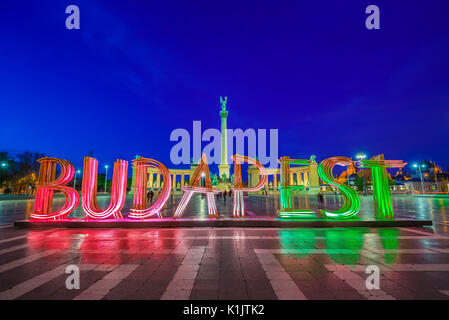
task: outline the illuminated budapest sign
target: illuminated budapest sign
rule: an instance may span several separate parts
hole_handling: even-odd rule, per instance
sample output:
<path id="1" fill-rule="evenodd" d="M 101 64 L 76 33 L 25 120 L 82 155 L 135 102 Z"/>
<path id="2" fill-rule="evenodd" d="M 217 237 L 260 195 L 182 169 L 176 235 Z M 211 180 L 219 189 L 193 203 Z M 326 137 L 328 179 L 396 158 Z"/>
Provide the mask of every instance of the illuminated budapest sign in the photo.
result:
<path id="1" fill-rule="evenodd" d="M 75 189 L 67 186 L 74 177 L 75 171 L 74 167 L 68 160 L 46 157 L 39 160 L 40 165 L 35 206 L 31 218 L 37 220 L 46 220 L 65 219 L 81 204 L 87 220 L 123 220 L 122 210 L 126 199 L 128 161 L 118 159 L 114 165 L 110 202 L 105 209 L 100 208 L 97 201 L 97 183 L 98 161 L 90 157 L 84 158 L 84 164 L 81 197 Z M 356 162 L 346 157 L 333 157 L 323 160 L 318 167 L 318 175 L 322 181 L 335 187 L 344 196 L 344 204 L 340 209 L 333 211 L 325 209 L 317 211 L 293 209 L 291 192 L 305 187 L 294 185 L 290 178 L 290 165 L 308 166 L 314 160 L 294 159 L 283 157 L 279 158 L 281 182 L 279 187 L 281 204 L 278 216 L 283 219 L 317 219 L 340 220 L 355 218 L 360 210 L 361 203 L 359 195 L 354 189 L 339 182 L 333 176 L 334 166 L 346 166 L 354 164 L 371 170 L 376 219 L 394 219 L 386 168 L 401 168 L 407 164 L 399 160 L 363 160 Z M 138 221 L 162 217 L 160 212 L 169 198 L 172 184 L 169 170 L 161 163 L 153 159 L 140 157 L 132 161 L 136 173 L 133 205 L 126 218 Z M 245 219 L 244 192 L 256 192 L 262 189 L 268 182 L 267 172 L 260 162 L 248 156 L 235 155 L 232 157 L 234 162 L 233 213 L 234 218 Z M 183 196 L 175 211 L 173 218 L 181 218 L 193 194 L 197 193 L 206 194 L 209 218 L 218 218 L 219 214 L 215 201 L 215 195 L 221 191 L 212 187 L 207 157 L 203 155 L 187 186 L 182 186 Z M 157 169 L 162 177 L 163 185 L 159 198 L 149 207 L 146 198 L 148 177 L 147 171 L 149 167 Z M 260 178 L 256 186 L 248 188 L 244 187 L 242 181 L 241 166 L 244 162 L 258 168 Z M 65 202 L 59 210 L 53 211 L 52 206 L 53 194 L 57 190 L 65 196 Z M 60 166 L 60 175 L 56 179 L 56 168 Z M 199 185 L 204 176 L 204 186 Z"/>

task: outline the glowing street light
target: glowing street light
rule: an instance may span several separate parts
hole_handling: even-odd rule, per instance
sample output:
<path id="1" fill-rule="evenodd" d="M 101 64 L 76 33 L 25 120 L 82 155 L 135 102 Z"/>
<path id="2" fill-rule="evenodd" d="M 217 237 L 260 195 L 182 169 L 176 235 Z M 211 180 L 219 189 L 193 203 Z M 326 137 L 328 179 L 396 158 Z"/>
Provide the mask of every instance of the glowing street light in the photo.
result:
<path id="1" fill-rule="evenodd" d="M 106 170 L 105 179 L 105 187 L 104 192 L 107 192 L 107 179 L 108 167 L 110 166 L 106 165 L 104 166 Z"/>
<path id="2" fill-rule="evenodd" d="M 6 162 L 2 162 L 1 165 L 2 168 L 6 168 L 7 167 L 7 163 Z"/>
<path id="3" fill-rule="evenodd" d="M 360 161 L 365 159 L 367 158 L 366 154 L 362 153 L 358 153 L 355 155 L 356 159 Z M 365 195 L 366 193 L 366 186 L 365 177 L 363 173 L 363 170 L 361 170 L 362 171 L 363 187 L 363 191 Z"/>
<path id="4" fill-rule="evenodd" d="M 363 153 L 359 153 L 355 155 L 356 159 L 361 160 L 362 160 L 366 159 L 366 155 Z M 349 171 L 350 164 L 349 166 L 348 164 L 347 169 L 347 182 L 348 186 L 350 186 Z M 355 168 L 356 168 L 355 164 L 354 167 Z"/>
<path id="5" fill-rule="evenodd" d="M 76 183 L 76 181 L 77 175 L 81 173 L 81 170 L 77 170 L 75 173 L 74 178 L 73 188 L 75 189 Z"/>
<path id="6" fill-rule="evenodd" d="M 423 183 L 423 179 L 421 167 L 423 168 L 427 167 L 424 164 L 420 165 L 419 165 L 415 163 L 414 165 L 413 163 L 413 167 L 416 168 L 418 168 L 420 175 L 422 190 L 423 195 L 425 192 Z"/>

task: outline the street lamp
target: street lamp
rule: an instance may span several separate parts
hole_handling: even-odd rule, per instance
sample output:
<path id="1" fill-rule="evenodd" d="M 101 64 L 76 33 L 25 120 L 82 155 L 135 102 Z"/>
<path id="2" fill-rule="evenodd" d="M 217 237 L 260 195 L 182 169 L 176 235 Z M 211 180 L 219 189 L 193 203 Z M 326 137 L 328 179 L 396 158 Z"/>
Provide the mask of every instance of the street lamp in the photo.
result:
<path id="1" fill-rule="evenodd" d="M 347 168 L 347 182 L 348 188 L 350 186 L 349 177 L 349 169 L 350 165 L 348 165 Z"/>
<path id="2" fill-rule="evenodd" d="M 7 163 L 6 162 L 2 162 L 1 165 L 2 168 L 6 168 L 7 167 Z"/>
<path id="3" fill-rule="evenodd" d="M 355 155 L 356 159 L 360 161 L 363 160 L 367 158 L 366 154 L 362 153 L 359 153 Z M 363 186 L 363 191 L 365 194 L 366 190 L 366 185 L 365 178 L 363 173 L 363 169 L 361 169 L 362 174 Z"/>
<path id="4" fill-rule="evenodd" d="M 107 179 L 108 167 L 110 166 L 106 165 L 104 166 L 106 170 L 105 179 L 105 187 L 104 192 L 107 192 Z"/>
<path id="5" fill-rule="evenodd" d="M 422 190 L 423 195 L 425 192 L 424 188 L 423 179 L 421 167 L 423 168 L 427 167 L 423 164 L 424 165 L 419 165 L 415 163 L 414 165 L 413 163 L 413 167 L 416 168 L 418 168 L 420 175 Z"/>
<path id="6" fill-rule="evenodd" d="M 79 171 L 78 169 L 75 173 L 74 178 L 73 188 L 75 189 L 76 183 L 77 174 L 81 173 L 80 169 Z"/>

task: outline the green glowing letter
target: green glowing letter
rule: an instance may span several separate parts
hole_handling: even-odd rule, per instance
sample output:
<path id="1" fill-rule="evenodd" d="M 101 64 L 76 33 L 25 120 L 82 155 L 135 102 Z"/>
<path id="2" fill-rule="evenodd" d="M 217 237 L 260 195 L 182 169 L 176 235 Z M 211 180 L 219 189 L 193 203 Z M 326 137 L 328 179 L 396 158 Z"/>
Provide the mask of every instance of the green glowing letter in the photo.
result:
<path id="1" fill-rule="evenodd" d="M 330 184 L 337 188 L 342 194 L 344 198 L 344 204 L 339 210 L 333 211 L 322 210 L 322 214 L 329 218 L 340 219 L 345 219 L 354 217 L 359 211 L 361 203 L 360 198 L 356 191 L 350 187 L 340 183 L 335 179 L 332 172 L 335 165 L 345 166 L 353 163 L 352 159 L 345 157 L 332 157 L 322 161 L 318 167 L 318 174 L 321 179 L 326 183 Z"/>
<path id="2" fill-rule="evenodd" d="M 394 219 L 393 207 L 392 207 L 390 191 L 387 174 L 386 168 L 403 168 L 406 164 L 401 160 L 385 160 L 381 159 L 377 160 L 363 160 L 359 161 L 359 166 L 362 168 L 371 168 L 373 191 L 375 214 L 376 218 L 381 220 L 390 219 L 388 220 Z"/>
<path id="3" fill-rule="evenodd" d="M 290 164 L 300 165 L 304 165 L 306 166 L 310 165 L 310 160 L 292 159 L 288 157 L 281 157 L 280 160 L 281 167 L 280 172 L 281 181 L 280 184 L 280 195 L 281 209 L 279 213 L 279 218 L 316 218 L 314 211 L 306 210 L 296 210 L 292 208 L 291 190 L 303 190 L 305 186 L 299 185 L 293 185 L 293 181 L 290 181 Z"/>

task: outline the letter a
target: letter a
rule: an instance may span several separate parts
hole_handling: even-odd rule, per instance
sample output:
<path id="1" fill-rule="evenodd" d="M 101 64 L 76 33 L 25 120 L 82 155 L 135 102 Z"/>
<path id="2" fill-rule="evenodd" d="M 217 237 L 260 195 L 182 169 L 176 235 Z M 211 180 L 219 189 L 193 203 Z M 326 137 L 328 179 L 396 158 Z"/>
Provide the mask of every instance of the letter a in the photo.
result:
<path id="1" fill-rule="evenodd" d="M 376 29 L 380 29 L 380 11 L 378 6 L 374 5 L 369 5 L 366 9 L 365 13 L 371 15 L 367 17 L 365 24 L 367 29 L 369 30 Z"/>
<path id="2" fill-rule="evenodd" d="M 368 290 L 370 290 L 374 289 L 379 290 L 380 288 L 380 271 L 379 267 L 374 265 L 371 265 L 366 268 L 365 272 L 366 274 L 370 274 L 367 278 L 365 282 L 365 285 Z"/>
<path id="3" fill-rule="evenodd" d="M 66 274 L 70 274 L 67 278 L 65 283 L 68 290 L 79 289 L 80 289 L 80 271 L 78 267 L 74 265 L 69 265 L 68 267 L 67 265 L 65 272 Z"/>
<path id="4" fill-rule="evenodd" d="M 212 186 L 206 154 L 203 154 L 201 161 L 191 178 L 189 186 L 183 186 L 182 189 L 184 192 L 183 196 L 176 210 L 174 217 L 175 218 L 181 217 L 193 194 L 194 193 L 205 193 L 207 196 L 207 200 L 209 217 L 213 217 L 218 218 L 218 214 L 215 202 L 215 194 L 219 193 L 219 190 L 211 188 Z M 200 180 L 204 176 L 204 181 L 205 187 L 198 187 Z"/>
<path id="5" fill-rule="evenodd" d="M 80 11 L 78 6 L 74 5 L 68 5 L 66 9 L 66 14 L 72 14 L 66 18 L 66 28 L 70 30 L 75 29 L 80 29 Z"/>

